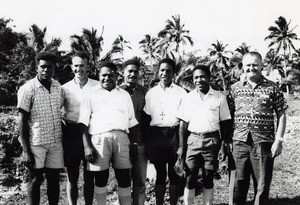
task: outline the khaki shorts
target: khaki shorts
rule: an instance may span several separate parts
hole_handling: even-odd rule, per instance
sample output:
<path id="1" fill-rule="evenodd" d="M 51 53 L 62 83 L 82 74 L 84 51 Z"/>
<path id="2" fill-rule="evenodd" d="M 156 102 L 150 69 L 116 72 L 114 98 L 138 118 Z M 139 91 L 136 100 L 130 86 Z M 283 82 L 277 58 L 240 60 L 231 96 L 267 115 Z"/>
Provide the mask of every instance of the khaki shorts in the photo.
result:
<path id="1" fill-rule="evenodd" d="M 186 163 L 189 169 L 193 169 L 204 168 L 210 170 L 215 170 L 218 166 L 218 155 L 221 145 L 221 140 L 219 136 L 218 132 L 210 136 L 204 137 L 198 136 L 192 133 L 189 136 L 187 142 L 188 146 L 186 156 Z"/>
<path id="2" fill-rule="evenodd" d="M 63 149 L 62 142 L 55 142 L 57 143 L 53 143 L 42 145 L 31 145 L 31 150 L 35 158 L 35 164 L 34 168 L 38 169 L 43 168 L 47 168 L 58 169 L 63 168 L 64 164 L 63 157 Z"/>
<path id="3" fill-rule="evenodd" d="M 93 144 L 97 151 L 97 157 L 94 163 L 87 163 L 87 170 L 92 171 L 102 171 L 108 169 L 111 162 L 113 168 L 120 169 L 130 169 L 132 166 L 130 161 L 129 152 L 130 141 L 128 136 L 125 132 L 121 131 L 112 131 L 106 132 L 101 134 L 93 135 L 91 140 Z"/>

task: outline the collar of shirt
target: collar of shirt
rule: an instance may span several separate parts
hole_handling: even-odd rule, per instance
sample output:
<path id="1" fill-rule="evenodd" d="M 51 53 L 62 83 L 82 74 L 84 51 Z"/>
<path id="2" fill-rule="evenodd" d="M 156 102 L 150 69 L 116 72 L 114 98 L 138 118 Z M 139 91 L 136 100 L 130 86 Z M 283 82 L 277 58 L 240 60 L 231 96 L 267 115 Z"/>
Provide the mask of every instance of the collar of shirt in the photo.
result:
<path id="1" fill-rule="evenodd" d="M 214 95 L 215 94 L 215 90 L 212 89 L 210 85 L 209 88 L 209 89 L 207 93 L 205 94 L 199 90 L 196 89 L 196 91 L 200 96 L 203 101 L 208 98 L 209 95 Z"/>
<path id="2" fill-rule="evenodd" d="M 175 85 L 172 81 L 171 85 L 169 87 L 165 87 L 165 90 L 163 88 L 160 82 L 159 82 L 157 86 L 162 90 L 165 91 L 166 91 L 173 88 Z"/>
<path id="3" fill-rule="evenodd" d="M 263 83 L 265 83 L 267 79 L 262 75 L 261 74 L 260 78 L 257 83 L 255 87 L 253 88 L 256 88 Z M 245 78 L 241 81 L 240 85 L 244 87 L 251 88 L 251 84 L 248 82 L 246 78 Z"/>
<path id="4" fill-rule="evenodd" d="M 41 83 L 38 79 L 37 75 L 34 79 L 34 83 L 36 87 L 41 87 L 46 89 Z M 55 85 L 53 79 L 51 79 L 51 85 L 49 86 L 54 87 Z"/>

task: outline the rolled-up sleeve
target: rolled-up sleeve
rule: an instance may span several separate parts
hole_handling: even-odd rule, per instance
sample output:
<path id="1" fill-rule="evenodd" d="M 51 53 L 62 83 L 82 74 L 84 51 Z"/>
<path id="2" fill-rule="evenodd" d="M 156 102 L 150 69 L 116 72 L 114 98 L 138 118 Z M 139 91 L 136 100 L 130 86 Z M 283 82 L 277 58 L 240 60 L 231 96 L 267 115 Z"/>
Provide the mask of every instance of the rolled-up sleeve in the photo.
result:
<path id="1" fill-rule="evenodd" d="M 179 105 L 176 115 L 176 117 L 180 119 L 181 120 L 185 121 L 185 122 L 189 123 L 190 120 L 188 114 L 188 110 L 189 110 L 187 106 L 187 102 L 186 98 L 182 98 Z"/>

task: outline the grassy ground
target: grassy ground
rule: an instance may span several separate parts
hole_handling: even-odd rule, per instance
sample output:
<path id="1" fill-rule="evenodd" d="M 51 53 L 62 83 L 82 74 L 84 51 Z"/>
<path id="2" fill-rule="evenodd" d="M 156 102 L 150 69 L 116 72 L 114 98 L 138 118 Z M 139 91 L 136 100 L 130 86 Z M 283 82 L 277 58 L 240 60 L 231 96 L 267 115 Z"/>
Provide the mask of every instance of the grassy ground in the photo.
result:
<path id="1" fill-rule="evenodd" d="M 283 152 L 275 161 L 273 179 L 270 193 L 271 205 L 300 205 L 300 141 L 298 137 L 300 136 L 300 101 L 297 97 L 288 101 L 289 108 L 287 112 L 287 127 L 285 137 L 286 139 Z M 27 204 L 26 199 L 26 177 L 26 172 L 22 167 L 18 166 L 18 152 L 14 150 L 14 146 L 10 146 L 17 132 L 15 120 L 16 113 L 14 109 L 5 110 L 1 107 L 0 128 L 0 146 L 0 204 Z M 222 174 L 221 180 L 215 180 L 215 197 L 214 204 L 223 205 L 228 204 L 228 175 Z M 117 188 L 112 169 L 109 182 L 107 204 L 117 204 Z M 146 205 L 155 204 L 154 191 L 153 192 L 154 182 L 151 176 L 147 181 L 147 200 Z M 61 185 L 60 204 L 65 205 L 67 201 L 65 189 L 66 175 L 64 171 L 61 175 Z M 41 188 L 41 204 L 47 204 L 47 200 L 45 182 Z M 82 178 L 81 176 L 79 188 L 79 204 L 84 204 L 83 200 L 82 185 Z M 247 203 L 252 205 L 253 201 L 253 187 L 250 187 Z M 195 199 L 195 204 L 201 204 L 203 195 L 199 194 Z M 7 143 L 3 143 L 7 137 L 11 140 Z M 166 204 L 168 204 L 168 195 L 166 195 Z M 14 155 L 7 158 L 8 154 Z M 11 132 L 8 130 L 14 130 Z"/>

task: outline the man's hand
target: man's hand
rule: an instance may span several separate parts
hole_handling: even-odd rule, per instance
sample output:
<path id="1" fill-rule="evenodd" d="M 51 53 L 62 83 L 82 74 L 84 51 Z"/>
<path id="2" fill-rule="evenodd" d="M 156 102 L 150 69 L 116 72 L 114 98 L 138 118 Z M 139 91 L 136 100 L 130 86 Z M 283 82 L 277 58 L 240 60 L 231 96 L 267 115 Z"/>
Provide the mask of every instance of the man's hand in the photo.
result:
<path id="1" fill-rule="evenodd" d="M 24 152 L 23 150 L 22 160 L 23 164 L 30 169 L 34 168 L 35 164 L 35 160 L 34 156 L 32 152 Z"/>
<path id="2" fill-rule="evenodd" d="M 282 151 L 283 146 L 282 143 L 283 143 L 282 140 L 276 139 L 275 140 L 275 141 L 272 146 L 271 149 L 272 157 L 274 158 L 280 155 Z"/>
<path id="3" fill-rule="evenodd" d="M 137 144 L 131 144 L 130 147 L 130 159 L 132 163 L 136 162 L 138 157 L 138 149 Z"/>
<path id="4" fill-rule="evenodd" d="M 154 152 L 152 151 L 154 150 L 148 149 L 147 152 L 147 157 L 151 163 L 154 163 L 155 159 L 156 161 L 156 156 Z"/>
<path id="5" fill-rule="evenodd" d="M 87 161 L 91 163 L 94 163 L 97 157 L 97 152 L 94 147 L 85 147 L 84 149 L 86 162 Z"/>

